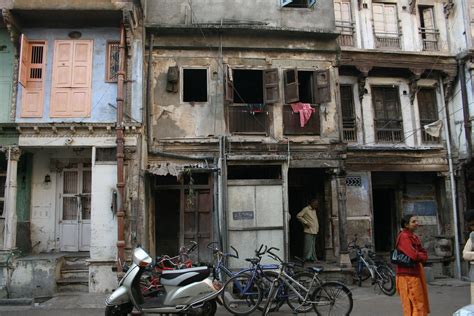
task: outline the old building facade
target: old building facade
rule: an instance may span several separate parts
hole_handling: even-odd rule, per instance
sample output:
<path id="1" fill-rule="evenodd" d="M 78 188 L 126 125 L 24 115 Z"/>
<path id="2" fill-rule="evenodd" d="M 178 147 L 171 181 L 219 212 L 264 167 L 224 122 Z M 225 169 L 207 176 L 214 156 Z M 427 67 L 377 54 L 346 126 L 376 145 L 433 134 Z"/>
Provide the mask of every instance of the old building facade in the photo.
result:
<path id="1" fill-rule="evenodd" d="M 131 224 L 138 218 L 138 196 L 141 144 L 142 51 L 140 25 L 140 7 L 130 1 L 79 1 L 75 2 L 51 1 L 39 3 L 27 1 L 3 1 L 1 34 L 2 48 L 2 114 L 1 118 L 2 138 L 1 176 L 5 183 L 2 202 L 0 249 L 2 266 L 0 287 L 9 297 L 50 296 L 59 291 L 78 290 L 97 292 L 111 291 L 117 285 L 116 274 L 111 268 L 116 266 L 117 258 L 125 260 L 124 247 L 132 241 L 130 223 L 125 227 L 125 216 Z"/>
<path id="2" fill-rule="evenodd" d="M 325 259 L 336 259 L 340 248 L 338 212 L 343 211 L 345 181 L 341 180 L 345 148 L 340 138 L 337 84 L 338 73 L 336 67 L 337 45 L 332 3 L 311 1 L 254 1 L 251 9 L 245 1 L 224 2 L 198 1 L 146 1 L 144 5 L 147 37 L 148 87 L 148 126 L 149 136 L 148 167 L 149 193 L 152 201 L 148 208 L 149 247 L 152 252 L 167 253 L 175 251 L 178 245 L 192 239 L 200 241 L 199 260 L 208 261 L 205 244 L 213 240 L 221 241 L 225 247 L 232 245 L 240 250 L 242 258 L 250 256 L 260 243 L 278 247 L 284 256 L 302 255 L 303 233 L 295 216 L 313 196 L 319 199 L 321 207 L 319 213 L 321 230 L 318 239 L 318 256 Z M 236 267 L 242 262 L 232 262 Z"/>

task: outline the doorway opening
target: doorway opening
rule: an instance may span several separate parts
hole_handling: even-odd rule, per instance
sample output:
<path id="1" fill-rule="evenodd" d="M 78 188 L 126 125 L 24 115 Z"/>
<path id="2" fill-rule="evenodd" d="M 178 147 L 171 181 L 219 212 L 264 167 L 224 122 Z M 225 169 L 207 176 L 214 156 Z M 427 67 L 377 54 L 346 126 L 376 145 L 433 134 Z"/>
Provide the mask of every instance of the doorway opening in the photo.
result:
<path id="1" fill-rule="evenodd" d="M 178 179 L 172 176 L 159 176 L 155 177 L 154 193 L 155 203 L 155 242 L 157 255 L 168 255 L 173 256 L 177 254 L 181 246 L 188 245 L 193 241 L 198 243 L 198 247 L 196 251 L 190 254 L 191 259 L 196 263 L 209 261 L 209 251 L 206 245 L 212 240 L 213 232 L 213 206 L 212 183 L 210 173 L 187 173 Z"/>
<path id="2" fill-rule="evenodd" d="M 396 234 L 396 223 L 395 190 L 391 188 L 373 188 L 374 228 L 374 240 L 376 252 L 390 252 L 394 246 L 393 241 Z"/>
<path id="3" fill-rule="evenodd" d="M 304 233 L 302 224 L 297 220 L 297 215 L 303 208 L 307 206 L 312 198 L 317 198 L 319 202 L 319 208 L 317 214 L 319 225 L 319 231 L 316 242 L 316 252 L 318 260 L 325 260 L 325 245 L 326 225 L 323 224 L 327 222 L 327 211 L 325 208 L 325 186 L 324 184 L 326 175 L 324 169 L 292 168 L 289 172 L 288 178 L 289 210 L 291 218 L 289 224 L 289 248 L 290 258 L 298 257 L 303 258 L 304 252 Z"/>

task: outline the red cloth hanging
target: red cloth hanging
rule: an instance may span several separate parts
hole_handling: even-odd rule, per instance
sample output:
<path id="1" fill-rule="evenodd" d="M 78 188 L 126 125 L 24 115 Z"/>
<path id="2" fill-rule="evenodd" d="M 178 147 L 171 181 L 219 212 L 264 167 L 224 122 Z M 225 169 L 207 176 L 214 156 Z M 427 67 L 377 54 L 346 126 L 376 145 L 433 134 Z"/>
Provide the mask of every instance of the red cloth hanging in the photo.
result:
<path id="1" fill-rule="evenodd" d="M 310 119 L 313 112 L 315 112 L 315 108 L 314 110 L 309 103 L 304 103 L 298 102 L 296 103 L 292 103 L 291 106 L 294 113 L 299 113 L 300 117 L 300 127 L 304 127 Z"/>

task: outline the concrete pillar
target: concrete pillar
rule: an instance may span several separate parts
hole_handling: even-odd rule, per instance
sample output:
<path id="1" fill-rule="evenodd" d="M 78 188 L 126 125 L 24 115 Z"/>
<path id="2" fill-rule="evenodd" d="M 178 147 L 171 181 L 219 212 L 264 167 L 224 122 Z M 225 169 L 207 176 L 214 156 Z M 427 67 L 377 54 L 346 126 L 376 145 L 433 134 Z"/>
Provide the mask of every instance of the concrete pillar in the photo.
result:
<path id="1" fill-rule="evenodd" d="M 339 262 L 341 266 L 350 268 L 351 264 L 347 247 L 347 234 L 346 230 L 347 226 L 347 221 L 346 198 L 346 177 L 345 172 L 338 171 L 336 175 L 336 189 L 337 193 L 338 213 L 339 242 L 339 247 L 340 251 L 339 256 Z"/>
<path id="2" fill-rule="evenodd" d="M 16 239 L 17 221 L 16 206 L 17 184 L 17 171 L 18 163 L 21 153 L 20 149 L 17 147 L 10 147 L 6 149 L 5 148 L 7 160 L 7 172 L 5 194 L 5 226 L 4 249 L 7 250 L 16 248 Z"/>

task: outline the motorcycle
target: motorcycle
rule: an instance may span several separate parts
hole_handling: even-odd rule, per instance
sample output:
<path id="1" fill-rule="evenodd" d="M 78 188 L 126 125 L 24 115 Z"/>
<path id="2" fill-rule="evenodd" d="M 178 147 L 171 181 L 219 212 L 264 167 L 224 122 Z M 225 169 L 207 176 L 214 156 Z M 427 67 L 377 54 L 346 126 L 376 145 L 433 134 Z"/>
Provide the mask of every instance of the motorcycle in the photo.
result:
<path id="1" fill-rule="evenodd" d="M 166 270 L 162 272 L 161 279 L 161 283 L 165 290 L 158 295 L 150 298 L 145 298 L 141 292 L 140 287 L 140 278 L 147 266 L 152 263 L 152 259 L 142 248 L 138 247 L 133 251 L 133 263 L 119 283 L 119 287 L 106 299 L 106 305 L 105 316 L 126 316 L 134 308 L 143 314 L 147 313 L 154 314 L 175 314 L 205 316 L 214 316 L 217 306 L 216 302 L 222 289 L 221 284 L 210 277 L 212 269 L 207 267 L 196 267 L 177 270 Z"/>

